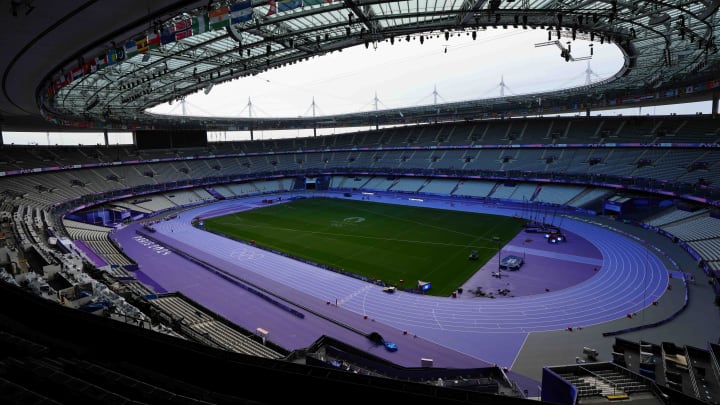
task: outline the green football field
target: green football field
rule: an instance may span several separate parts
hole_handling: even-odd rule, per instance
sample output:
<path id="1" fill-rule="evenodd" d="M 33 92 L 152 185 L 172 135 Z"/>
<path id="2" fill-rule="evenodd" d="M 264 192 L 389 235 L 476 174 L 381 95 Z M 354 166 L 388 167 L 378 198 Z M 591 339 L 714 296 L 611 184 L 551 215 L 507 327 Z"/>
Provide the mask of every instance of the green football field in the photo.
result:
<path id="1" fill-rule="evenodd" d="M 447 296 L 454 291 L 491 258 L 497 259 L 498 246 L 504 245 L 523 228 L 524 220 L 518 218 L 372 202 L 323 198 L 307 198 L 205 220 L 204 227 L 208 230 L 231 238 L 248 242 L 254 240 L 257 245 L 286 253 L 290 255 L 404 288 L 416 288 L 418 280 L 430 282 L 432 287 L 425 294 Z M 469 260 L 468 255 L 477 250 L 479 260 Z"/>

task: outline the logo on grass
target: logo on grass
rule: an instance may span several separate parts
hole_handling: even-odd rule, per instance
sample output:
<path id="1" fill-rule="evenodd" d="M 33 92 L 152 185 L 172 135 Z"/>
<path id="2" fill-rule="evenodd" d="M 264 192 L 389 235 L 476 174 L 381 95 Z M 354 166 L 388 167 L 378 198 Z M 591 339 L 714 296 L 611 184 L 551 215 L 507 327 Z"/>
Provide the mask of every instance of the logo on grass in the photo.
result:
<path id="1" fill-rule="evenodd" d="M 348 217 L 344 219 L 343 222 L 348 223 L 356 223 L 354 224 L 360 223 L 365 221 L 365 218 L 363 217 Z"/>
<path id="2" fill-rule="evenodd" d="M 346 218 L 345 218 L 341 221 L 333 221 L 331 222 L 331 226 L 336 227 L 342 227 L 351 226 L 355 224 L 358 224 L 365 221 L 365 217 L 348 217 Z"/>

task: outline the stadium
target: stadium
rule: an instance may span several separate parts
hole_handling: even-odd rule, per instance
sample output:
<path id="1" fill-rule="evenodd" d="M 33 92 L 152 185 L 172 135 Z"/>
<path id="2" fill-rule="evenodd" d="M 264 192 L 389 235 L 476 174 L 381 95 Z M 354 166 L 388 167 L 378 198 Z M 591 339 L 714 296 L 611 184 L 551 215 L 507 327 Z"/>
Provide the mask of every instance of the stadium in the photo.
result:
<path id="1" fill-rule="evenodd" d="M 0 102 L 1 328 L 3 347 L 0 397 L 7 403 L 285 403 L 294 399 L 324 403 L 375 400 L 433 403 L 562 404 L 600 403 L 709 404 L 720 403 L 720 295 L 719 128 L 717 118 L 720 81 L 714 31 L 718 2 L 516 2 L 512 1 L 420 3 L 404 1 L 169 1 L 140 2 L 11 0 L 1 16 L 5 52 Z M 567 63 L 581 57 L 569 47 L 574 40 L 616 44 L 625 61 L 618 73 L 602 82 L 556 91 L 316 117 L 213 117 L 160 115 L 147 110 L 223 84 L 350 47 L 483 34 L 484 29 L 542 29 Z M 9 132 L 81 133 L 89 142 L 76 145 L 16 145 L 2 140 Z M 602 115 L 609 110 L 700 102 L 712 102 L 710 114 Z M 258 131 L 303 129 L 310 136 L 256 140 Z M 248 140 L 208 142 L 211 131 L 243 131 Z M 117 134 L 132 134 L 132 144 L 115 144 L 110 140 Z"/>

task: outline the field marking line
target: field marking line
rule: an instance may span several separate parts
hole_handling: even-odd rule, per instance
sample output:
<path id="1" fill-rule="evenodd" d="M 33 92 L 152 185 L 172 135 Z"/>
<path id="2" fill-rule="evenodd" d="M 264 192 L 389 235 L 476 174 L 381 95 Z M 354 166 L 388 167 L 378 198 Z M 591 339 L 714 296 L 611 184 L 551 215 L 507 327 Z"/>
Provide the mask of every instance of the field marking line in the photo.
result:
<path id="1" fill-rule="evenodd" d="M 372 285 L 368 284 L 344 297 L 340 298 L 338 301 L 338 305 L 339 305 L 348 301 L 365 292 L 371 288 L 372 288 Z M 362 304 L 363 312 L 365 307 L 364 303 L 364 299 L 363 301 L 363 306 Z"/>
<path id="2" fill-rule="evenodd" d="M 525 333 L 525 336 L 522 343 L 515 353 L 514 359 L 513 360 L 509 368 L 510 369 L 512 369 L 517 361 L 519 356 L 525 345 L 529 336 L 529 333 Z"/>

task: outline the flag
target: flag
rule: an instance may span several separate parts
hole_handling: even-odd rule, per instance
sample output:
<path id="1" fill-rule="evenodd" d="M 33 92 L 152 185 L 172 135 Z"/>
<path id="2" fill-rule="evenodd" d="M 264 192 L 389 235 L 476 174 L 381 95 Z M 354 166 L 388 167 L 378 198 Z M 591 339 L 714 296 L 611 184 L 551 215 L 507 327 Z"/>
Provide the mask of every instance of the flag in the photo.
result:
<path id="1" fill-rule="evenodd" d="M 97 56 L 95 59 L 97 67 L 98 70 L 106 67 L 108 63 L 107 60 L 107 54 L 102 54 L 104 55 Z"/>
<path id="2" fill-rule="evenodd" d="M 303 6 L 308 6 L 326 4 L 331 3 L 340 0 L 303 0 Z"/>
<path id="3" fill-rule="evenodd" d="M 116 62 L 119 62 L 125 60 L 127 56 L 124 47 L 117 47 L 116 49 L 115 47 Z"/>
<path id="4" fill-rule="evenodd" d="M 137 53 L 141 54 L 145 53 L 149 50 L 148 45 L 147 39 L 147 35 L 140 37 L 135 40 L 136 44 Z"/>
<path id="5" fill-rule="evenodd" d="M 107 65 L 113 65 L 117 63 L 117 48 L 113 48 L 113 49 L 108 50 L 106 56 Z"/>
<path id="6" fill-rule="evenodd" d="M 151 33 L 147 36 L 147 42 L 149 51 L 150 50 L 158 48 L 160 46 L 161 42 L 159 33 L 156 31 Z"/>
<path id="7" fill-rule="evenodd" d="M 192 18 L 192 31 L 193 35 L 197 35 L 209 31 L 209 23 L 207 14 L 203 14 Z"/>
<path id="8" fill-rule="evenodd" d="M 160 43 L 164 45 L 175 41 L 174 29 L 174 25 L 170 26 L 167 26 L 162 28 L 160 36 Z"/>
<path id="9" fill-rule="evenodd" d="M 72 77 L 70 73 L 66 74 L 61 73 L 56 82 L 58 89 L 62 88 L 68 85 L 72 81 Z"/>
<path id="10" fill-rule="evenodd" d="M 97 63 L 95 59 L 93 59 L 83 64 L 83 71 L 84 75 L 89 75 L 89 74 L 97 72 Z"/>
<path id="11" fill-rule="evenodd" d="M 242 0 L 230 6 L 230 24 L 236 24 L 251 20 L 253 15 L 252 10 L 252 0 Z"/>
<path id="12" fill-rule="evenodd" d="M 175 42 L 191 36 L 194 34 L 192 29 L 193 29 L 192 19 L 185 19 L 187 20 L 182 20 L 175 23 L 174 28 Z"/>
<path id="13" fill-rule="evenodd" d="M 52 81 L 50 84 L 46 93 L 46 97 L 50 97 L 51 96 L 59 91 L 59 87 L 57 81 Z M 41 100 L 41 105 L 45 104 L 42 101 Z"/>
<path id="14" fill-rule="evenodd" d="M 125 56 L 128 60 L 134 56 L 138 53 L 137 42 L 134 40 L 130 40 L 125 43 Z"/>
<path id="15" fill-rule="evenodd" d="M 288 11 L 295 8 L 302 7 L 303 5 L 303 0 L 278 0 L 280 1 L 276 1 L 277 5 L 277 12 L 281 12 Z"/>
<path id="16" fill-rule="evenodd" d="M 279 12 L 287 11 L 295 8 L 303 6 L 303 0 L 269 0 L 268 5 L 269 3 L 269 8 L 266 14 L 268 16 L 275 14 Z"/>
<path id="17" fill-rule="evenodd" d="M 77 66 L 71 70 L 72 78 L 72 80 L 76 80 L 82 78 L 83 76 L 83 70 L 81 66 Z"/>
<path id="18" fill-rule="evenodd" d="M 224 6 L 210 11 L 209 10 L 208 15 L 210 26 L 213 30 L 229 26 L 230 22 L 229 8 L 228 6 Z"/>

